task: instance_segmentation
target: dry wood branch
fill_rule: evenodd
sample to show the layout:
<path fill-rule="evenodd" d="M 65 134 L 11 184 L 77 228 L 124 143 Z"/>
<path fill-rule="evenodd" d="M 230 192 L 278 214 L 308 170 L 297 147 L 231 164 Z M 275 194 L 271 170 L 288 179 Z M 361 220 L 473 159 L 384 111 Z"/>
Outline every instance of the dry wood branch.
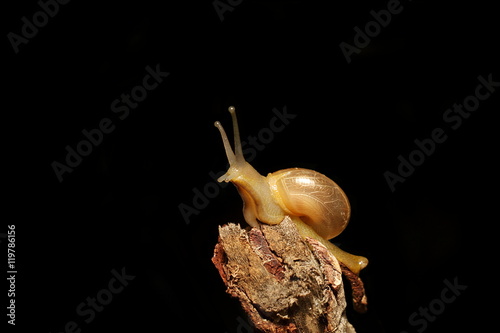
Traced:
<path fill-rule="evenodd" d="M 278 226 L 262 225 L 260 230 L 255 228 L 247 231 L 234 224 L 228 224 L 219 228 L 219 241 L 215 248 L 213 260 L 226 286 L 229 294 L 239 299 L 244 309 L 257 329 L 267 333 L 288 333 L 294 332 L 314 333 L 339 332 L 355 333 L 354 327 L 347 321 L 345 311 L 346 303 L 342 279 L 342 272 L 338 261 L 322 244 L 311 238 L 303 239 L 298 233 L 293 222 L 287 217 Z"/>

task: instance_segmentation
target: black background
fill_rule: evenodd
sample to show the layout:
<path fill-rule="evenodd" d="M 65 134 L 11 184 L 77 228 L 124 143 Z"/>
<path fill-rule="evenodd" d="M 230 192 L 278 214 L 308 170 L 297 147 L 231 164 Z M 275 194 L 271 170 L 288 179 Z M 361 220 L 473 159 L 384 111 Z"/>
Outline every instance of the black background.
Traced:
<path fill-rule="evenodd" d="M 243 139 L 268 127 L 274 108 L 297 115 L 251 162 L 263 174 L 293 166 L 309 168 L 325 173 L 342 187 L 352 203 L 351 225 L 333 241 L 348 251 L 368 257 L 371 265 L 362 272 L 370 302 L 368 314 L 360 315 L 348 308 L 348 316 L 358 332 L 418 332 L 408 321 L 410 315 L 440 297 L 446 278 L 468 288 L 424 329 L 427 333 L 484 327 L 493 319 L 488 310 L 494 288 L 496 214 L 497 136 L 498 88 L 456 131 L 443 121 L 444 111 L 474 93 L 480 75 L 500 81 L 498 42 L 499 24 L 498 11 L 491 6 L 423 1 L 402 2 L 403 10 L 347 64 L 339 45 L 342 41 L 353 45 L 354 26 L 362 28 L 373 19 L 369 12 L 387 8 L 387 1 L 351 1 L 325 5 L 327 1 L 243 1 L 220 19 L 211 1 L 184 1 L 72 2 L 60 6 L 59 11 L 16 55 L 6 35 L 10 32 L 20 34 L 23 15 L 30 19 L 41 7 L 33 0 L 4 9 L 4 131 L 5 224 L 17 225 L 16 331 L 35 328 L 40 332 L 61 332 L 68 321 L 75 321 L 83 332 L 152 332 L 181 331 L 248 332 L 238 302 L 229 297 L 211 261 L 218 225 L 233 221 L 243 223 L 241 200 L 233 186 L 226 187 L 187 223 L 179 211 L 179 204 L 193 205 L 194 190 L 213 182 L 208 172 L 223 172 L 227 163 L 218 131 L 212 125 L 218 119 L 232 135 L 227 106 L 236 105 Z M 64 162 L 67 144 L 73 148 L 83 139 L 82 130 L 96 128 L 102 118 L 112 119 L 115 129 L 59 183 L 50 163 Z M 416 149 L 414 139 L 424 140 L 439 126 L 448 137 L 393 193 L 384 178 L 384 171 L 397 172 L 399 155 L 406 157 Z M 148 65 L 171 74 L 121 121 L 111 109 L 111 102 L 141 83 Z M 136 277 L 88 324 L 75 312 L 78 305 L 108 286 L 114 269 Z M 4 310 L 7 303 L 7 284 L 2 295 Z"/>

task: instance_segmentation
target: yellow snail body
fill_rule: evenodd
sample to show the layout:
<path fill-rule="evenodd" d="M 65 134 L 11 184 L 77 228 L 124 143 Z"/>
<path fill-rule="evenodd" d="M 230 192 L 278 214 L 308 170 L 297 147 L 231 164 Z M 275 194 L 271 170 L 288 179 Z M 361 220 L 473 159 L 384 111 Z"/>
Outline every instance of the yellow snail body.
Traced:
<path fill-rule="evenodd" d="M 230 166 L 227 172 L 218 179 L 218 181 L 232 182 L 237 188 L 244 202 L 243 214 L 246 222 L 253 227 L 259 227 L 259 222 L 272 225 L 280 223 L 287 215 L 292 219 L 302 237 L 310 237 L 319 241 L 328 248 L 333 255 L 353 272 L 357 274 L 368 264 L 368 260 L 361 256 L 356 256 L 343 251 L 328 240 L 337 236 L 344 230 L 348 223 L 350 216 L 350 205 L 346 195 L 338 185 L 323 174 L 309 169 L 295 168 L 286 169 L 271 173 L 265 177 L 259 174 L 244 158 L 241 145 L 236 115 L 234 107 L 229 107 L 233 122 L 235 149 L 233 153 L 228 137 L 219 121 L 215 122 L 215 126 L 219 129 Z"/>

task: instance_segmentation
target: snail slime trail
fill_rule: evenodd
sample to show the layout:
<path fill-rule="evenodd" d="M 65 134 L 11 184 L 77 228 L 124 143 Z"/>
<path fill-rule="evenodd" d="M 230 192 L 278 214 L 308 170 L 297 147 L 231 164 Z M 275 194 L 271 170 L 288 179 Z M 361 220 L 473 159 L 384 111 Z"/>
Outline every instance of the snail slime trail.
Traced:
<path fill-rule="evenodd" d="M 259 222 L 271 225 L 279 224 L 286 216 L 290 217 L 296 226 L 301 236 L 313 238 L 320 242 L 341 262 L 357 275 L 369 263 L 365 257 L 350 254 L 340 249 L 328 240 L 338 236 L 346 227 L 349 221 L 351 208 L 347 196 L 334 181 L 322 174 L 313 170 L 298 168 L 290 168 L 271 173 L 265 177 L 259 174 L 244 158 L 235 109 L 232 105 L 229 109 L 233 121 L 234 152 L 224 129 L 219 121 L 214 122 L 221 135 L 226 155 L 230 166 L 226 173 L 219 177 L 218 182 L 230 182 L 235 185 L 244 202 L 243 213 L 245 221 L 252 227 L 258 227 Z"/>

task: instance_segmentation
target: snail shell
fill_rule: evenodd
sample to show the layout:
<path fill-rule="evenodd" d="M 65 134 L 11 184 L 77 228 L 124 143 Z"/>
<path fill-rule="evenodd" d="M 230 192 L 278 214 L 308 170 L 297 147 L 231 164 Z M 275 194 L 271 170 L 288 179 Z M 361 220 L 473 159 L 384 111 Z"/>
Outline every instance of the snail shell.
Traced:
<path fill-rule="evenodd" d="M 273 194 L 279 205 L 284 209 L 287 214 L 300 217 L 302 221 L 309 225 L 318 235 L 327 240 L 338 236 L 346 227 L 349 221 L 350 215 L 350 205 L 346 195 L 338 185 L 329 178 L 322 174 L 313 170 L 298 168 L 289 168 L 272 173 L 267 176 Z"/>

